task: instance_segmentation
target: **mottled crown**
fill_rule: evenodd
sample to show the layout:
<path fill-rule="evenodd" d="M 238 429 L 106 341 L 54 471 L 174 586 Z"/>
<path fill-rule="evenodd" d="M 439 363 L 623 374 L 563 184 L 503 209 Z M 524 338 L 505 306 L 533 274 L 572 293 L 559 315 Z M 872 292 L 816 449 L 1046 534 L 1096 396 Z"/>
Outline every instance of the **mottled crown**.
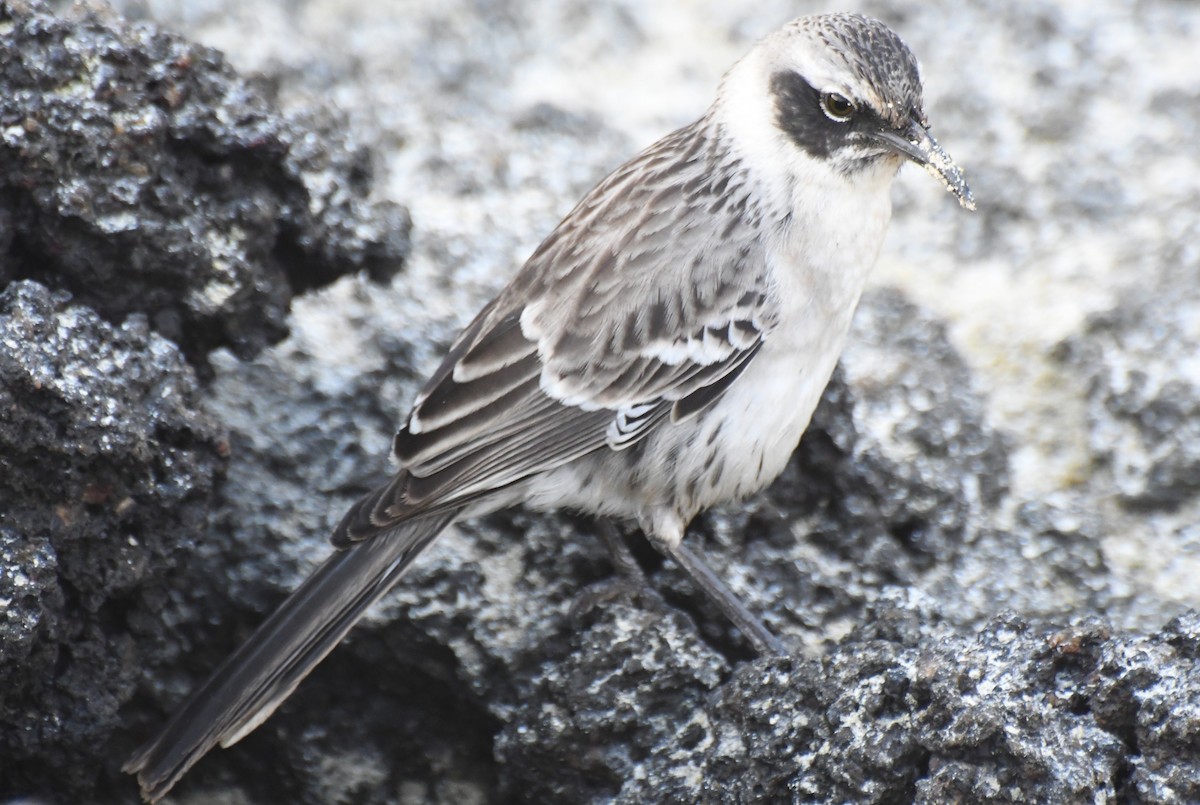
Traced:
<path fill-rule="evenodd" d="M 880 21 L 857 14 L 840 13 L 799 18 L 784 29 L 788 35 L 802 34 L 823 44 L 825 53 L 832 59 L 839 60 L 860 83 L 859 88 L 876 97 L 868 98 L 876 110 L 897 127 L 905 125 L 913 113 L 924 123 L 923 92 L 919 66 L 913 53 L 897 34 Z"/>

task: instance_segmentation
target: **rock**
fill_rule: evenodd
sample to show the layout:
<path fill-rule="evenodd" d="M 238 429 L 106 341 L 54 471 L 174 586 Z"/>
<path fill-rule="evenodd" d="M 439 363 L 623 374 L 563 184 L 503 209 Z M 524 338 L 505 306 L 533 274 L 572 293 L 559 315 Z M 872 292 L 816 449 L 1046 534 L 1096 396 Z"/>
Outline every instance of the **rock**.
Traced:
<path fill-rule="evenodd" d="M 630 803 L 676 801 L 848 801 L 868 803 L 972 801 L 1094 802 L 1127 800 L 1136 792 L 1147 802 L 1191 801 L 1200 794 L 1196 760 L 1184 747 L 1198 726 L 1196 702 L 1200 689 L 1194 654 L 1200 621 L 1192 614 L 1149 636 L 1118 635 L 1102 622 L 1082 622 L 1058 630 L 1013 617 L 996 619 L 974 636 L 953 631 L 931 601 L 900 595 L 878 603 L 855 631 L 820 659 L 765 658 L 746 663 L 716 689 L 699 679 L 683 681 L 668 661 L 642 667 L 634 678 L 612 670 L 631 664 L 618 638 L 602 657 L 550 666 L 545 673 L 556 681 L 514 715 L 499 737 L 504 778 L 530 802 L 593 801 L 597 798 Z M 693 657 L 683 665 L 693 673 L 706 666 Z M 522 763 L 508 751 L 516 744 L 529 759 Z M 607 710 L 594 697 L 612 691 Z M 614 747 L 638 753 L 634 765 Z M 614 728 L 622 732 L 619 741 L 603 737 Z M 673 657 L 688 656 L 676 646 Z"/>
<path fill-rule="evenodd" d="M 96 753 L 129 718 L 120 709 L 130 703 L 148 665 L 180 661 L 180 637 L 174 633 L 173 576 L 203 534 L 212 494 L 230 450 L 220 425 L 201 410 L 198 382 L 178 349 L 148 328 L 144 317 L 135 315 L 115 327 L 89 309 L 32 281 L 20 281 L 0 292 L 0 541 L 0 757 L 0 792 L 37 792 L 90 800 L 104 771 L 112 783 L 114 762 Z"/>
<path fill-rule="evenodd" d="M 495 746 L 504 789 L 512 799 L 530 802 L 591 802 L 618 799 L 641 801 L 669 799 L 686 782 L 696 784 L 705 772 L 698 762 L 711 740 L 711 727 L 704 705 L 710 694 L 729 674 L 724 659 L 698 639 L 693 627 L 678 615 L 638 603 L 607 604 L 595 623 L 573 637 L 571 651 L 542 666 L 530 681 L 530 689 L 509 714 Z"/>
<path fill-rule="evenodd" d="M 218 52 L 99 11 L 58 18 L 39 3 L 0 3 L 0 47 L 11 56 L 0 64 L 0 390 L 0 680 L 0 797 L 46 790 L 56 799 L 96 801 L 118 779 L 124 800 L 129 780 L 116 772 L 133 739 L 112 743 L 115 730 L 136 721 L 143 735 L 186 681 L 170 668 L 186 655 L 210 664 L 219 659 L 202 636 L 228 609 L 209 605 L 227 570 L 219 539 L 209 540 L 212 497 L 232 449 L 221 424 L 202 410 L 202 391 L 194 370 L 209 376 L 208 352 L 223 345 L 246 357 L 284 336 L 291 296 L 359 270 L 382 282 L 399 270 L 408 251 L 408 215 L 396 204 L 368 200 L 373 180 L 369 152 L 336 131 L 339 117 L 320 111 L 281 116 L 263 92 L 233 73 Z M 146 677 L 162 684 L 124 713 Z"/>
<path fill-rule="evenodd" d="M 1194 267 L 1180 267 L 1128 295 L 1112 310 L 1090 317 L 1085 332 L 1065 342 L 1058 353 L 1064 363 L 1086 379 L 1090 443 L 1094 455 L 1105 470 L 1125 506 L 1133 509 L 1174 510 L 1200 493 L 1200 371 L 1194 358 L 1194 345 L 1200 337 L 1200 295 L 1194 282 Z"/>
<path fill-rule="evenodd" d="M 180 346 L 191 361 L 202 364 L 209 350 L 222 345 L 247 358 L 287 334 L 287 313 L 292 296 L 358 270 L 384 281 L 400 269 L 408 250 L 408 215 L 395 204 L 369 202 L 373 174 L 367 152 L 337 132 L 339 121 L 325 112 L 288 120 L 279 114 L 262 92 L 233 72 L 219 53 L 145 24 L 132 25 L 113 15 L 87 11 L 77 18 L 55 17 L 39 2 L 0 3 L 0 49 L 10 55 L 0 67 L 0 244 L 6 245 L 0 284 L 24 277 L 70 293 L 114 323 L 140 311 L 153 329 Z"/>

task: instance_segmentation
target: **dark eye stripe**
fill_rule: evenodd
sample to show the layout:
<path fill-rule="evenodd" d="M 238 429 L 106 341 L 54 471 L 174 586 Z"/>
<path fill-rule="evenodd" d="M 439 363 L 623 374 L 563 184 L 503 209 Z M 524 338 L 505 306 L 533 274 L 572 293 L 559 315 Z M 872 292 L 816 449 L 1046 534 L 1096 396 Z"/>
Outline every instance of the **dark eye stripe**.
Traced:
<path fill-rule="evenodd" d="M 802 149 L 814 157 L 821 159 L 828 158 L 833 148 L 845 141 L 846 132 L 841 123 L 832 119 L 822 107 L 821 93 L 801 75 L 793 71 L 781 71 L 772 76 L 770 87 L 775 103 L 777 125 Z"/>

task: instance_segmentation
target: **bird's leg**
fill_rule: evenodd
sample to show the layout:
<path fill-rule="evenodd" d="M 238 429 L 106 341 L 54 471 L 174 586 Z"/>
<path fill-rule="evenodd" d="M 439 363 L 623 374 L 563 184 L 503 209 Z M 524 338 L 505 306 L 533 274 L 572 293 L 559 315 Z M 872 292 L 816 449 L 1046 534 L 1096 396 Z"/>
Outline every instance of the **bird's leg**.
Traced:
<path fill-rule="evenodd" d="M 696 585 L 749 640 L 760 655 L 782 655 L 786 653 L 784 646 L 740 600 L 711 569 L 699 553 L 680 542 L 672 546 L 665 541 L 651 538 L 651 542 L 660 552 L 676 561 L 687 573 Z M 602 518 L 598 523 L 598 530 L 618 574 L 616 578 L 593 583 L 577 597 L 570 610 L 570 616 L 573 622 L 599 604 L 610 600 L 623 593 L 648 593 L 659 599 L 657 593 L 613 522 Z"/>
<path fill-rule="evenodd" d="M 781 641 L 766 628 L 759 618 L 752 613 L 711 569 L 700 554 L 680 541 L 672 545 L 656 540 L 651 540 L 658 549 L 675 560 L 688 574 L 697 586 L 753 644 L 759 655 L 785 655 L 786 651 Z"/>
<path fill-rule="evenodd" d="M 625 540 L 612 520 L 603 518 L 598 521 L 599 532 L 616 570 L 624 577 L 647 583 L 645 573 L 629 548 Z"/>
<path fill-rule="evenodd" d="M 578 595 L 570 607 L 569 617 L 574 624 L 599 604 L 610 601 L 622 595 L 650 595 L 661 604 L 661 598 L 653 587 L 614 523 L 606 518 L 598 518 L 597 523 L 599 532 L 608 552 L 616 573 L 615 577 L 592 583 Z"/>

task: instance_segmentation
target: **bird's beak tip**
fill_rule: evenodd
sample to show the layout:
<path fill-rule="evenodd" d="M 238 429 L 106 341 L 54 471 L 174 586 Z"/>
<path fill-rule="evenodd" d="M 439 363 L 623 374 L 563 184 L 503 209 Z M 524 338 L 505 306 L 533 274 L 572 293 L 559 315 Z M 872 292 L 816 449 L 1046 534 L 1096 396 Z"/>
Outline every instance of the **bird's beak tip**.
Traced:
<path fill-rule="evenodd" d="M 924 126 L 919 128 L 914 150 L 919 151 L 919 157 L 913 157 L 928 172 L 940 181 L 943 185 L 958 201 L 963 208 L 974 212 L 976 207 L 972 192 L 966 181 L 962 171 L 953 160 L 940 146 Z"/>
<path fill-rule="evenodd" d="M 932 161 L 922 164 L 923 169 L 940 181 L 948 192 L 955 196 L 961 207 L 969 211 L 976 211 L 976 204 L 972 192 L 963 175 L 962 171 L 939 149 L 939 154 L 946 159 L 943 165 L 937 165 Z"/>
<path fill-rule="evenodd" d="M 918 164 L 938 180 L 958 201 L 963 208 L 974 211 L 976 207 L 972 192 L 966 182 L 962 171 L 931 135 L 926 125 L 919 121 L 914 120 L 904 135 L 894 132 L 883 132 L 877 135 L 878 139 L 896 152 Z"/>

